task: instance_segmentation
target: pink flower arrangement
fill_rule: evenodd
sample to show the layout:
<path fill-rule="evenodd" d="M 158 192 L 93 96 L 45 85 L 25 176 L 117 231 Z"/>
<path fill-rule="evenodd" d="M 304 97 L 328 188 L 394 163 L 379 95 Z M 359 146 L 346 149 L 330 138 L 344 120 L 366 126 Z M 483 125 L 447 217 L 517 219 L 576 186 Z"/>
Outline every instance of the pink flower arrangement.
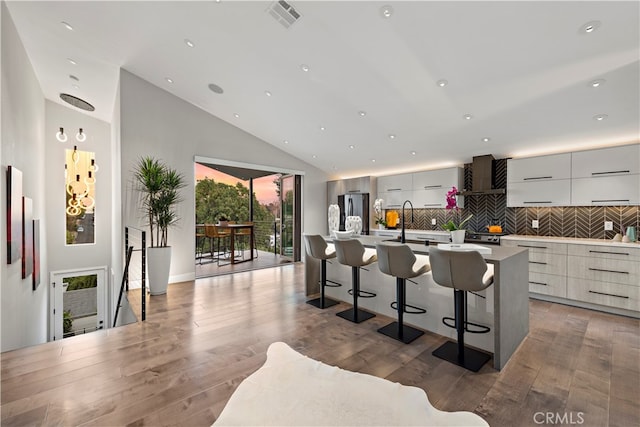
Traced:
<path fill-rule="evenodd" d="M 470 214 L 467 218 L 460 222 L 459 221 L 460 209 L 457 205 L 457 200 L 456 195 L 458 192 L 458 190 L 454 185 L 451 190 L 446 194 L 446 210 L 452 210 L 454 218 L 453 218 L 443 225 L 442 228 L 449 231 L 459 230 L 463 228 L 471 218 L 474 214 Z"/>

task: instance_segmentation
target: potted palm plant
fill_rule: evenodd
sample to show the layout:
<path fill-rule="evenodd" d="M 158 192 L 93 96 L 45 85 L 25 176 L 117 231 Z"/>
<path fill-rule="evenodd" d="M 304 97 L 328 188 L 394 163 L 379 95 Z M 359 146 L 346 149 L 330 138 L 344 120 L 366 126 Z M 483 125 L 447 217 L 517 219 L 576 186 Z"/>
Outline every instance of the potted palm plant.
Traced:
<path fill-rule="evenodd" d="M 136 165 L 134 172 L 134 176 L 142 196 L 142 202 L 141 209 L 145 216 L 145 220 L 150 230 L 150 245 L 147 249 L 147 266 L 149 281 L 150 295 L 158 295 L 166 293 L 169 277 L 171 257 L 171 248 L 168 244 L 168 230 L 170 226 L 175 225 L 178 219 L 176 208 L 181 199 L 179 190 L 186 186 L 183 174 L 152 157 L 141 157 Z"/>

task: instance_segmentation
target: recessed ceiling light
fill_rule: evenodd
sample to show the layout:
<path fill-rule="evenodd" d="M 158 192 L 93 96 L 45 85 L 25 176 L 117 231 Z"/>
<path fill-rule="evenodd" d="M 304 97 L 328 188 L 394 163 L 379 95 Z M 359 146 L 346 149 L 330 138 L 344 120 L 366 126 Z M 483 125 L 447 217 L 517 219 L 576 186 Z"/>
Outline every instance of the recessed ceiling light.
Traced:
<path fill-rule="evenodd" d="M 327 130 L 326 129 L 324 126 L 320 126 L 320 130 L 323 131 Z"/>
<path fill-rule="evenodd" d="M 593 117 L 594 120 L 598 121 L 602 121 L 608 118 L 608 115 L 606 114 L 598 114 Z"/>
<path fill-rule="evenodd" d="M 271 97 L 272 95 L 272 93 L 271 92 L 267 90 L 266 92 L 265 90 L 265 94 L 267 97 Z"/>
<path fill-rule="evenodd" d="M 589 34 L 594 32 L 595 31 L 600 27 L 601 23 L 600 21 L 590 21 L 580 27 L 580 32 L 585 34 Z"/>
<path fill-rule="evenodd" d="M 471 114 L 467 114 L 463 115 L 463 118 L 467 120 L 471 120 L 473 117 L 473 115 Z"/>
<path fill-rule="evenodd" d="M 174 82 L 171 78 L 167 77 L 165 79 L 168 83 L 172 83 Z"/>
<path fill-rule="evenodd" d="M 411 151 L 410 154 L 412 155 L 416 155 L 416 151 Z"/>
<path fill-rule="evenodd" d="M 70 79 L 75 81 L 79 81 L 79 78 L 77 76 L 73 75 L 69 75 L 69 77 Z"/>
<path fill-rule="evenodd" d="M 72 86 L 74 89 L 78 89 L 80 88 L 79 85 L 75 84 L 72 84 Z"/>
<path fill-rule="evenodd" d="M 195 47 L 195 45 L 192 41 L 188 39 L 184 39 L 184 42 L 188 47 L 193 48 Z"/>
<path fill-rule="evenodd" d="M 220 94 L 221 94 L 224 92 L 222 88 L 219 86 L 215 84 L 212 83 L 208 85 L 208 88 L 215 93 Z"/>
<path fill-rule="evenodd" d="M 355 149 L 355 145 L 349 145 L 350 150 L 351 149 Z"/>
<path fill-rule="evenodd" d="M 448 81 L 444 79 L 440 79 L 442 80 L 438 80 L 436 83 L 438 86 L 443 87 L 447 85 L 448 83 Z"/>
<path fill-rule="evenodd" d="M 283 140 L 284 145 L 285 144 L 289 144 L 289 141 L 287 140 Z"/>
<path fill-rule="evenodd" d="M 67 58 L 67 61 L 73 65 L 77 65 L 77 62 L 74 60 L 70 58 Z"/>
<path fill-rule="evenodd" d="M 307 72 L 310 70 L 309 66 L 305 64 L 301 64 L 300 67 L 302 71 Z"/>
<path fill-rule="evenodd" d="M 605 83 L 606 80 L 604 79 L 597 79 L 595 80 L 590 82 L 589 85 L 590 86 L 594 88 L 597 88 L 601 86 Z"/>
<path fill-rule="evenodd" d="M 65 26 L 68 30 L 73 31 L 74 29 L 70 24 L 64 21 L 62 21 L 61 24 Z"/>
<path fill-rule="evenodd" d="M 358 114 L 362 117 L 366 116 L 367 113 L 364 111 L 359 111 Z"/>
<path fill-rule="evenodd" d="M 237 118 L 241 117 L 240 116 L 238 113 L 234 113 L 234 117 Z"/>
<path fill-rule="evenodd" d="M 489 137 L 486 137 L 482 138 L 482 141 L 485 142 L 489 142 L 490 140 L 490 138 Z"/>
<path fill-rule="evenodd" d="M 394 134 L 390 134 L 388 135 L 389 139 L 395 139 L 396 137 L 396 135 Z"/>
<path fill-rule="evenodd" d="M 370 161 L 375 163 L 377 161 L 374 159 L 370 159 L 372 160 Z"/>
<path fill-rule="evenodd" d="M 385 5 L 380 8 L 380 12 L 383 18 L 389 18 L 391 17 L 393 13 L 393 9 L 392 6 L 388 5 Z"/>
<path fill-rule="evenodd" d="M 317 159 L 317 155 L 316 155 L 311 156 L 315 159 L 316 157 Z"/>

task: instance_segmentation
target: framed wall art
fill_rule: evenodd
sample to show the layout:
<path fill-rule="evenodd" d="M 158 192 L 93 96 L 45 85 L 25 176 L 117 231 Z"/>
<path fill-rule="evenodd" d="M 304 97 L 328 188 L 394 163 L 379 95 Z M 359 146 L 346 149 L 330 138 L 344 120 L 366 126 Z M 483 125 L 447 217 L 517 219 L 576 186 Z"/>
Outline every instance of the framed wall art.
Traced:
<path fill-rule="evenodd" d="M 22 278 L 24 279 L 31 275 L 33 271 L 33 203 L 31 198 L 22 196 L 22 220 L 23 224 L 22 237 Z"/>
<path fill-rule="evenodd" d="M 22 217 L 22 172 L 18 169 L 12 166 L 8 166 L 7 171 L 7 210 L 6 214 L 7 222 L 7 263 L 11 264 L 19 259 L 22 254 L 22 234 L 23 230 Z"/>
<path fill-rule="evenodd" d="M 40 283 L 41 278 L 40 269 L 40 220 L 35 218 L 32 222 L 33 232 L 33 271 L 32 276 L 33 290 L 35 291 Z"/>

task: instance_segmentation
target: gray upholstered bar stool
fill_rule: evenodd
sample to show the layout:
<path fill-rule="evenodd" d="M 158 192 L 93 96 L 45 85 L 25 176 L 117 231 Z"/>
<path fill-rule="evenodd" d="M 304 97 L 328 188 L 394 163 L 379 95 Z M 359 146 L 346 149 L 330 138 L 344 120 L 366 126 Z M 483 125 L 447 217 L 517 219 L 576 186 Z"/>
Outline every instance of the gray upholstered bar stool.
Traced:
<path fill-rule="evenodd" d="M 349 293 L 353 295 L 353 308 L 337 313 L 337 315 L 355 323 L 359 323 L 376 316 L 372 313 L 358 309 L 358 297 L 367 298 L 376 297 L 375 293 L 360 290 L 360 268 L 371 264 L 377 260 L 377 255 L 366 250 L 360 241 L 356 239 L 335 239 L 334 242 L 337 258 L 339 263 L 352 267 L 352 288 Z"/>
<path fill-rule="evenodd" d="M 337 257 L 334 249 L 329 247 L 327 243 L 323 237 L 319 235 L 304 235 L 307 253 L 312 257 L 321 260 L 321 266 L 320 297 L 307 301 L 307 303 L 322 309 L 334 306 L 340 302 L 325 297 L 325 286 L 338 287 L 342 285 L 331 281 L 332 285 L 327 283 L 326 272 L 326 268 L 327 260 Z"/>
<path fill-rule="evenodd" d="M 417 262 L 415 255 L 408 245 L 394 242 L 382 242 L 376 244 L 376 248 L 379 268 L 382 273 L 396 277 L 396 285 L 397 301 L 391 303 L 391 307 L 396 309 L 398 314 L 398 320 L 378 329 L 379 332 L 390 337 L 408 344 L 420 336 L 425 332 L 410 326 L 404 325 L 403 318 L 404 313 L 421 314 L 426 312 L 426 310 L 406 304 L 406 280 L 427 273 L 430 269 L 430 264 Z"/>
<path fill-rule="evenodd" d="M 476 372 L 491 358 L 489 354 L 464 346 L 464 331 L 472 333 L 486 333 L 490 331 L 489 327 L 472 323 L 467 321 L 467 292 L 476 292 L 481 291 L 493 284 L 493 266 L 486 263 L 480 253 L 476 251 L 457 251 L 441 250 L 434 247 L 429 247 L 429 260 L 432 271 L 433 279 L 437 284 L 454 289 L 455 319 L 444 317 L 443 322 L 446 326 L 454 327 L 446 321 L 454 320 L 457 333 L 457 344 L 450 340 L 431 353 L 435 356 Z M 468 324 L 480 328 L 476 330 L 468 329 Z"/>

